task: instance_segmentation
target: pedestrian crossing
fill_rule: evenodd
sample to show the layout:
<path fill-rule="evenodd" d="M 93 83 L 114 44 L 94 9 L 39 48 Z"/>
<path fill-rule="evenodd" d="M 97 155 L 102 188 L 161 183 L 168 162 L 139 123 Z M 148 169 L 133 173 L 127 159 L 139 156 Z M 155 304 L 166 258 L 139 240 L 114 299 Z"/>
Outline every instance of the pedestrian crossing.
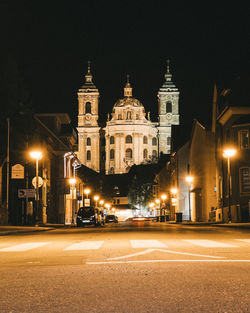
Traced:
<path fill-rule="evenodd" d="M 127 240 L 119 241 L 120 244 L 118 246 L 121 247 L 127 244 L 133 249 L 154 248 L 166 248 L 170 247 L 173 248 L 180 245 L 187 247 L 194 246 L 198 246 L 204 248 L 236 248 L 244 245 L 245 247 L 250 246 L 250 239 L 230 239 L 230 243 L 224 241 L 204 240 L 182 239 L 184 240 L 166 240 L 162 241 L 149 239 L 151 240 Z M 63 251 L 76 251 L 93 250 L 97 250 L 101 248 L 105 248 L 105 241 L 93 241 L 68 242 L 65 243 L 65 247 L 62 248 Z M 52 242 L 31 242 L 29 243 L 22 243 L 0 248 L 0 255 L 4 252 L 23 252 L 40 248 L 55 244 Z M 108 245 L 109 249 L 112 245 L 112 241 L 108 240 Z M 116 242 L 113 246 L 117 248 L 117 241 L 113 241 Z"/>

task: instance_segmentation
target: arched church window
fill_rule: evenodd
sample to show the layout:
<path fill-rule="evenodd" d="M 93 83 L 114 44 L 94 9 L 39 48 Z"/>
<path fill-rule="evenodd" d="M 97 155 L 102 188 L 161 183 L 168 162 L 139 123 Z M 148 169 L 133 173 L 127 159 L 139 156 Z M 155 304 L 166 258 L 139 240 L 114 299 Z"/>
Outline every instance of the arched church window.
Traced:
<path fill-rule="evenodd" d="M 91 114 L 91 103 L 90 102 L 86 102 L 85 108 L 85 112 L 86 114 L 89 113 Z"/>
<path fill-rule="evenodd" d="M 136 114 L 136 120 L 139 120 L 139 114 Z"/>
<path fill-rule="evenodd" d="M 132 149 L 128 148 L 127 150 L 126 148 L 126 154 L 125 152 L 126 158 L 127 159 L 132 159 Z"/>
<path fill-rule="evenodd" d="M 90 161 L 91 159 L 91 151 L 89 149 L 87 152 L 87 161 Z"/>
<path fill-rule="evenodd" d="M 172 102 L 168 101 L 166 104 L 166 113 L 172 113 Z"/>
<path fill-rule="evenodd" d="M 132 119 L 132 115 L 131 111 L 128 111 L 127 114 L 127 120 L 131 120 Z"/>
<path fill-rule="evenodd" d="M 126 143 L 132 143 L 132 137 L 133 136 L 130 135 L 126 136 Z"/>
<path fill-rule="evenodd" d="M 88 137 L 87 140 L 87 146 L 91 146 L 91 138 Z"/>
<path fill-rule="evenodd" d="M 114 154 L 114 149 L 111 149 L 110 152 L 110 159 L 113 160 L 114 158 L 115 152 Z"/>
<path fill-rule="evenodd" d="M 152 139 L 152 145 L 155 146 L 157 145 L 157 139 L 158 138 L 154 137 Z"/>
<path fill-rule="evenodd" d="M 114 168 L 112 166 L 109 170 L 109 174 L 114 174 Z"/>
<path fill-rule="evenodd" d="M 144 149 L 143 152 L 143 158 L 146 159 L 147 159 L 148 155 L 148 153 L 147 149 Z"/>
<path fill-rule="evenodd" d="M 114 136 L 111 136 L 110 139 L 110 144 L 114 144 L 115 143 Z"/>
<path fill-rule="evenodd" d="M 167 137 L 167 145 L 171 145 L 171 137 Z"/>
<path fill-rule="evenodd" d="M 157 158 L 157 151 L 155 150 L 152 151 L 152 156 L 154 160 Z"/>
<path fill-rule="evenodd" d="M 148 143 L 148 139 L 147 136 L 144 136 L 143 139 L 143 144 L 147 144 Z"/>

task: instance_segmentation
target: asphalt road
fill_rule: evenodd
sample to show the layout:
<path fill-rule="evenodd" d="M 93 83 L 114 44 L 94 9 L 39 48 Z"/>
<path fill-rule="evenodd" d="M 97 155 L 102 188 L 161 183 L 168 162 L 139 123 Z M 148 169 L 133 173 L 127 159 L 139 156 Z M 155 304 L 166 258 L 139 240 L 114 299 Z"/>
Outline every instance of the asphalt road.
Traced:
<path fill-rule="evenodd" d="M 201 226 L 187 226 L 145 222 L 107 225 L 102 228 L 89 227 L 85 228 L 58 229 L 50 231 L 6 236 L 0 236 L 0 312 L 103 312 L 134 312 L 138 313 L 153 312 L 250 312 L 250 230 Z"/>

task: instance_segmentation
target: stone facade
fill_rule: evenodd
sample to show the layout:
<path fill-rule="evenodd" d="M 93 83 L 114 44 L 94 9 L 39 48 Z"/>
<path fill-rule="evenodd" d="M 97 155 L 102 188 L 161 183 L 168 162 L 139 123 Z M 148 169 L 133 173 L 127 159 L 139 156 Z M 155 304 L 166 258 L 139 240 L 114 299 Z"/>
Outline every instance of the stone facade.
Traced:
<path fill-rule="evenodd" d="M 85 76 L 85 82 L 78 92 L 79 111 L 78 118 L 78 156 L 82 163 L 87 166 L 98 172 L 102 170 L 107 174 L 122 174 L 128 172 L 132 165 L 150 162 L 156 162 L 161 154 L 171 154 L 171 126 L 179 124 L 179 93 L 172 81 L 172 76 L 169 70 L 169 62 L 168 64 L 164 83 L 158 94 L 158 122 L 152 122 L 150 119 L 150 114 L 146 114 L 144 107 L 141 102 L 132 96 L 132 89 L 128 76 L 126 85 L 124 89 L 124 97 L 116 102 L 112 110 L 111 117 L 108 113 L 108 119 L 104 128 L 99 127 L 98 120 L 99 93 L 92 80 L 93 78 L 90 71 L 90 66 L 88 66 L 88 72 Z"/>

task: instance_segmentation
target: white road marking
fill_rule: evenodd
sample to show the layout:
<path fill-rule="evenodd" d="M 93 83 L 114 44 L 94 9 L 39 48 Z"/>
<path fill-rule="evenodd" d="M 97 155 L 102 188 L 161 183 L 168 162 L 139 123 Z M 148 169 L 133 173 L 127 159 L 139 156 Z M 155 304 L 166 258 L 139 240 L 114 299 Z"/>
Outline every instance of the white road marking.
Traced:
<path fill-rule="evenodd" d="M 204 247 L 210 247 L 208 248 L 212 247 L 214 248 L 223 247 L 238 247 L 234 245 L 233 245 L 220 242 L 209 240 L 183 240 L 185 241 L 193 244 L 196 245 Z"/>
<path fill-rule="evenodd" d="M 164 248 L 168 247 L 166 245 L 162 243 L 157 240 L 130 240 L 131 244 L 133 248 Z"/>
<path fill-rule="evenodd" d="M 250 243 L 250 239 L 235 239 L 238 241 L 247 242 L 245 243 Z"/>
<path fill-rule="evenodd" d="M 175 260 L 147 260 L 121 261 L 112 261 L 94 262 L 86 262 L 85 264 L 95 265 L 102 264 L 120 264 L 139 263 L 164 263 L 173 262 L 171 263 L 177 262 L 181 262 L 185 263 L 192 262 L 212 262 L 223 262 L 228 263 L 235 262 L 250 263 L 250 260 L 217 260 L 219 259 L 211 260 L 189 260 L 181 259 L 177 259 Z"/>
<path fill-rule="evenodd" d="M 36 242 L 32 243 L 26 243 L 17 245 L 10 247 L 0 249 L 0 252 L 16 252 L 25 251 L 37 248 L 46 245 L 50 244 L 50 242 Z"/>
<path fill-rule="evenodd" d="M 110 258 L 106 259 L 109 260 L 116 260 L 123 259 L 140 255 L 142 255 L 150 253 L 154 251 L 158 251 L 171 254 L 176 254 L 200 257 L 217 258 L 223 258 L 225 257 L 214 256 L 198 254 L 188 253 L 174 251 L 170 250 L 156 249 L 148 249 L 146 250 L 132 254 L 127 255 L 118 257 Z"/>
<path fill-rule="evenodd" d="M 75 250 L 96 250 L 100 248 L 104 241 L 83 241 L 81 242 L 80 242 L 73 244 L 68 247 L 62 250 L 70 251 Z"/>

